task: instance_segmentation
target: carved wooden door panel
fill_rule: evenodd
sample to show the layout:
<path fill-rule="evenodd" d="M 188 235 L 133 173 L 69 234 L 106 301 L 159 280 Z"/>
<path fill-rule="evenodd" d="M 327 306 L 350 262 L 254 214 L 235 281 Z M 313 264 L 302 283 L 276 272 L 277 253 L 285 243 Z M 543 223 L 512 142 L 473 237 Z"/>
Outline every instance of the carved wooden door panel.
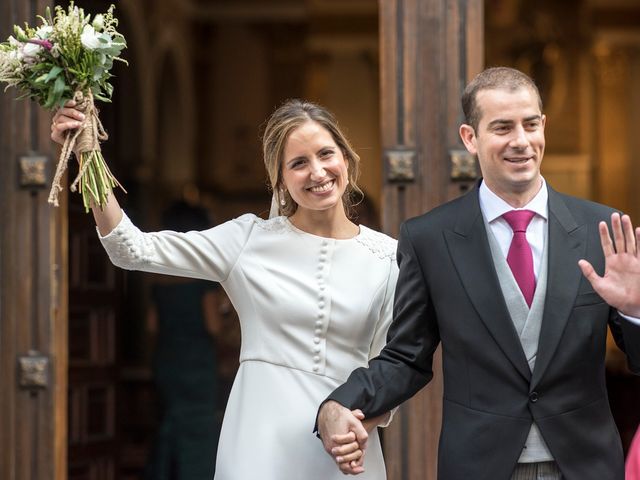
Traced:
<path fill-rule="evenodd" d="M 475 177 L 475 160 L 467 155 L 458 135 L 458 128 L 462 118 L 460 96 L 466 83 L 481 70 L 483 59 L 483 0 L 379 0 L 380 29 L 381 127 L 383 154 L 383 230 L 397 238 L 400 222 L 427 211 L 469 189 Z M 391 425 L 384 431 L 384 448 L 389 480 L 436 479 L 437 449 L 441 418 L 442 377 L 439 351 L 434 358 L 434 378 L 428 387 L 402 406 Z"/>
<path fill-rule="evenodd" d="M 68 337 L 69 346 L 68 413 L 69 480 L 111 480 L 116 478 L 118 449 L 116 422 L 118 367 L 116 344 L 116 320 L 118 312 L 119 282 L 121 275 L 110 263 L 99 242 L 91 216 L 86 214 L 78 198 L 72 198 L 69 210 L 69 304 Z"/>
<path fill-rule="evenodd" d="M 56 210 L 47 204 L 49 173 L 55 153 L 49 138 L 50 114 L 28 100 L 16 100 L 18 93 L 11 88 L 4 93 L 4 83 L 0 92 L 0 192 L 2 199 L 0 218 L 0 479 L 17 480 L 64 478 L 64 417 L 60 415 L 66 400 L 65 386 L 66 348 L 64 328 L 66 316 L 65 260 L 66 256 L 65 195 L 61 198 L 62 207 Z M 37 14 L 54 2 L 43 0 L 35 0 L 28 2 L 0 2 L 0 39 L 5 40 L 12 32 L 12 26 L 27 21 L 32 24 Z"/>
<path fill-rule="evenodd" d="M 68 306 L 68 480 L 113 480 L 120 477 L 120 466 L 122 455 L 122 411 L 117 407 L 121 391 L 121 351 L 117 325 L 123 325 L 122 303 L 125 274 L 111 264 L 99 241 L 92 214 L 84 211 L 80 195 L 70 192 L 68 214 Z M 98 103 L 100 118 L 111 139 L 100 146 L 111 169 L 117 174 L 123 171 L 118 162 L 123 162 L 118 145 L 123 127 L 117 120 L 122 116 L 123 95 L 125 91 L 119 83 L 133 74 L 118 63 L 114 68 L 115 77 L 111 81 L 116 93 L 111 104 Z M 111 3 L 117 4 L 116 14 L 121 23 L 127 24 L 123 6 L 108 0 L 84 0 L 81 5 L 91 15 L 107 11 Z M 75 164 L 71 170 L 73 176 L 78 172 Z M 65 6 L 69 3 L 65 0 L 58 3 Z"/>

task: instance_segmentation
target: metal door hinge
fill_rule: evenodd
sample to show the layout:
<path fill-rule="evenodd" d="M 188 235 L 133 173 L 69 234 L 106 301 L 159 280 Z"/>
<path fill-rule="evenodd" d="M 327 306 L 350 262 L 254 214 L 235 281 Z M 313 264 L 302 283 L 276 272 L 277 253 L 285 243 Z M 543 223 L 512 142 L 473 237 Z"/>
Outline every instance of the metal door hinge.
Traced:
<path fill-rule="evenodd" d="M 48 161 L 48 157 L 43 155 L 25 155 L 19 157 L 19 186 L 26 189 L 40 188 L 44 188 L 47 182 L 46 173 L 46 169 Z"/>
<path fill-rule="evenodd" d="M 466 150 L 458 149 L 460 150 L 450 150 L 450 179 L 453 181 L 471 181 L 477 179 L 479 175 L 476 157 Z"/>
<path fill-rule="evenodd" d="M 19 386 L 28 390 L 48 389 L 50 382 L 50 357 L 33 350 L 31 350 L 25 355 L 18 356 L 18 378 Z"/>
<path fill-rule="evenodd" d="M 390 182 L 406 182 L 410 183 L 415 181 L 416 177 L 416 151 L 412 149 L 395 148 L 386 150 L 384 154 L 386 162 L 387 180 Z"/>

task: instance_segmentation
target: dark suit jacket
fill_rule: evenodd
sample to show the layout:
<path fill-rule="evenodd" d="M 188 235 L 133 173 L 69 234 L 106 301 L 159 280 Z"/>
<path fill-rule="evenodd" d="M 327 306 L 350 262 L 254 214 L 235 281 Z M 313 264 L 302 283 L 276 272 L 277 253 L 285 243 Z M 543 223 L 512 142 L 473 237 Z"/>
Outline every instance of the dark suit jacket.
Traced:
<path fill-rule="evenodd" d="M 605 382 L 605 349 L 608 324 L 619 346 L 626 351 L 631 369 L 640 374 L 640 328 L 623 319 L 596 294 L 578 267 L 578 259 L 587 258 L 601 275 L 605 269 L 598 231 L 598 221 L 610 219 L 612 209 L 549 190 L 548 253 L 548 283 L 535 370 L 531 373 L 503 297 L 490 252 L 476 188 L 467 194 L 402 225 L 398 247 L 399 276 L 396 292 L 393 323 L 388 334 L 388 344 L 368 368 L 356 369 L 345 383 L 328 397 L 350 408 L 361 408 L 368 417 L 381 414 L 411 397 L 432 379 L 432 355 L 442 341 L 444 394 L 442 428 L 439 446 L 438 478 L 446 480 L 509 479 L 523 447 L 532 422 L 536 422 L 563 475 L 570 480 L 623 480 L 623 449 L 610 410 Z"/>

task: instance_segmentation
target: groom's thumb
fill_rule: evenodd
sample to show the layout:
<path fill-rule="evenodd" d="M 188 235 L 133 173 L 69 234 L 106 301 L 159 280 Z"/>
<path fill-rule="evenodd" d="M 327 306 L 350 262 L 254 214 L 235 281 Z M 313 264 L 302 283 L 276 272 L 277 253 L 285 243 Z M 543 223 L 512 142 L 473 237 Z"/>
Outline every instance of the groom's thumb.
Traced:
<path fill-rule="evenodd" d="M 583 274 L 586 278 L 592 285 L 597 280 L 598 276 L 593 267 L 587 260 L 581 259 L 578 264 Z"/>

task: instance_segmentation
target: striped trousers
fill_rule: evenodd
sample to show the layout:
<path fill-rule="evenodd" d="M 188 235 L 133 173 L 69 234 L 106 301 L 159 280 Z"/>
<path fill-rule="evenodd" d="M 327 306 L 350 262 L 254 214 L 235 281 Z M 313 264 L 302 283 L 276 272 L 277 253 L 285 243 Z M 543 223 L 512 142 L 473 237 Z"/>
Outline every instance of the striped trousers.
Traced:
<path fill-rule="evenodd" d="M 511 477 L 511 480 L 562 480 L 563 477 L 558 467 L 556 462 L 550 461 L 551 462 L 529 463 L 518 463 Z"/>

